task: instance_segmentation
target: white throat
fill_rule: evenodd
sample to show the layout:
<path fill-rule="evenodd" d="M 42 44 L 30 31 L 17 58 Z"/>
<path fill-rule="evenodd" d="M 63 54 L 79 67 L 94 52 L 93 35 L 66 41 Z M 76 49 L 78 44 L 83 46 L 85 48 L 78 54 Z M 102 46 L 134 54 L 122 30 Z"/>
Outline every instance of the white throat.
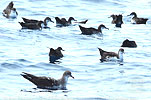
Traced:
<path fill-rule="evenodd" d="M 50 21 L 48 20 L 46 20 L 46 27 Z"/>
<path fill-rule="evenodd" d="M 14 18 L 18 17 L 17 16 L 16 11 L 12 10 L 11 11 L 11 12 L 9 16 L 9 17 Z"/>
<path fill-rule="evenodd" d="M 103 30 L 107 28 L 101 27 L 101 30 Z"/>
<path fill-rule="evenodd" d="M 45 26 L 43 22 L 41 25 L 41 27 L 43 27 L 44 29 Z"/>
<path fill-rule="evenodd" d="M 134 16 L 135 15 L 131 15 L 131 17 L 130 15 L 131 23 L 136 24 L 135 20 L 133 20 Z"/>
<path fill-rule="evenodd" d="M 69 76 L 65 76 L 62 81 L 61 87 L 62 89 L 66 89 L 66 87 L 68 80 Z"/>
<path fill-rule="evenodd" d="M 119 61 L 122 62 L 123 62 L 123 52 L 119 51 Z"/>

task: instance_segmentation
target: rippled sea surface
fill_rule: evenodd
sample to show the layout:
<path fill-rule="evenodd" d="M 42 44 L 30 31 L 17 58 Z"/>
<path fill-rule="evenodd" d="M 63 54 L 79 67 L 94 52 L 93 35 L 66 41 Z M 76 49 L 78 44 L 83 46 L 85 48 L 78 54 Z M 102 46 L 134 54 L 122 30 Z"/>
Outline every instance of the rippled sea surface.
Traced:
<path fill-rule="evenodd" d="M 14 6 L 17 10 L 19 15 L 16 19 L 7 19 L 0 14 L 0 87 L 0 100 L 51 100 L 56 99 L 63 100 L 61 99 L 70 100 L 151 100 L 151 27 L 151 0 L 14 0 Z M 110 30 L 103 30 L 103 36 L 99 35 L 94 35 L 90 36 L 82 35 L 77 24 L 73 23 L 73 26 L 58 28 L 55 23 L 50 23 L 50 29 L 34 30 L 21 30 L 21 26 L 17 23 L 22 21 L 22 17 L 42 20 L 48 16 L 55 22 L 54 16 L 69 18 L 72 15 L 76 20 L 81 21 L 86 19 L 90 20 L 86 24 L 81 26 L 89 27 L 93 27 L 97 28 L 100 24 L 104 24 Z M 20 74 L 23 72 L 28 72 L 40 76 L 50 76 L 56 78 L 60 78 L 65 70 L 70 70 L 75 79 L 69 78 L 67 89 L 69 90 L 63 91 L 61 90 L 55 91 L 37 90 L 35 85 L 23 78 Z M 112 51 L 117 52 L 125 39 L 135 40 L 138 46 L 137 48 L 124 48 L 125 52 L 123 65 L 120 65 L 116 62 L 108 62 L 100 63 L 100 55 L 97 48 L 99 47 L 107 51 Z M 50 47 L 56 48 L 60 46 L 66 51 L 63 51 L 64 57 L 60 59 L 60 63 L 53 64 L 49 63 L 49 59 L 48 55 Z M 146 25 L 135 25 L 130 23 L 130 19 L 126 16 L 134 11 L 137 13 L 139 17 L 144 17 L 149 19 Z M 111 18 L 107 18 L 112 14 L 123 14 L 123 19 L 124 23 L 121 28 L 116 28 L 115 25 L 111 24 Z M 8 0 L 0 0 L 0 13 L 2 13 L 3 9 L 7 6 L 10 1 Z"/>

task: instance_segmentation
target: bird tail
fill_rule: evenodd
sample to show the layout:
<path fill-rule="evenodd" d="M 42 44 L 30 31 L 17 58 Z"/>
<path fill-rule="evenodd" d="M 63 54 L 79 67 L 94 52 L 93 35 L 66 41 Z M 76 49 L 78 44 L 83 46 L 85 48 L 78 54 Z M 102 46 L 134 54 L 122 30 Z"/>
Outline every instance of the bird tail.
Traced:
<path fill-rule="evenodd" d="M 26 79 L 30 81 L 35 84 L 34 79 L 37 78 L 37 77 L 31 74 L 30 74 L 23 72 L 22 73 L 24 74 L 19 74 L 22 76 Z"/>

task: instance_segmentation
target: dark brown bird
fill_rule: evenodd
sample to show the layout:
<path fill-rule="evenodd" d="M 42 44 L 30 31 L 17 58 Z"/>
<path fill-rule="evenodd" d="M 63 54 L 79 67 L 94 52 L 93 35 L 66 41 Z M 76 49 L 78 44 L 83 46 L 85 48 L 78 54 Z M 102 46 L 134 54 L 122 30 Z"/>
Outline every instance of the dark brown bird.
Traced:
<path fill-rule="evenodd" d="M 42 29 L 41 23 L 42 25 L 43 23 L 43 21 L 40 21 L 36 23 L 29 23 L 19 22 L 22 27 L 22 29 Z"/>
<path fill-rule="evenodd" d="M 29 19 L 22 17 L 23 21 L 26 23 L 38 23 L 40 20 Z M 46 17 L 43 22 L 44 23 L 44 27 L 47 27 L 48 22 L 50 22 L 54 23 L 51 19 L 50 17 Z"/>
<path fill-rule="evenodd" d="M 63 47 L 59 47 L 56 49 L 50 48 L 49 57 L 50 64 L 51 63 L 53 63 L 57 60 L 63 57 L 63 55 L 61 51 L 65 51 L 61 48 Z"/>
<path fill-rule="evenodd" d="M 149 18 L 138 18 L 136 13 L 134 12 L 133 12 L 129 15 L 127 16 L 133 16 L 131 20 L 132 23 L 135 24 L 146 24 L 146 23 L 148 19 Z"/>
<path fill-rule="evenodd" d="M 79 25 L 80 31 L 81 29 L 82 34 L 86 35 L 90 35 L 95 34 L 102 33 L 102 29 L 104 29 L 102 28 L 109 29 L 107 28 L 102 24 L 100 25 L 99 25 L 98 29 L 92 28 L 93 27 L 88 28 L 82 27 L 83 26 Z"/>
<path fill-rule="evenodd" d="M 76 23 L 83 24 L 87 24 L 85 23 L 89 20 L 84 20 L 86 21 L 74 22 Z"/>
<path fill-rule="evenodd" d="M 8 4 L 8 5 L 3 11 L 2 13 L 4 17 L 9 18 L 16 18 L 18 14 L 16 10 L 16 8 L 13 8 L 14 4 L 12 1 Z"/>
<path fill-rule="evenodd" d="M 121 47 L 127 47 L 136 48 L 137 46 L 136 42 L 135 41 L 131 41 L 127 39 L 125 40 L 124 40 Z"/>
<path fill-rule="evenodd" d="M 64 75 L 59 79 L 55 79 L 50 77 L 41 76 L 37 76 L 24 72 L 22 72 L 24 73 L 20 75 L 23 76 L 23 77 L 31 82 L 37 86 L 37 88 L 48 89 L 56 90 L 61 89 L 65 90 L 66 88 L 66 87 L 68 80 L 69 77 L 75 78 L 71 75 L 71 72 L 70 71 L 66 71 L 62 74 Z"/>
<path fill-rule="evenodd" d="M 117 17 L 118 16 L 113 14 L 109 17 L 107 18 L 112 18 L 113 19 L 111 23 L 114 24 L 116 24 Z"/>
<path fill-rule="evenodd" d="M 119 49 L 118 53 L 113 52 L 109 52 L 102 50 L 104 49 L 98 48 L 101 56 L 101 60 L 100 58 L 101 62 L 106 61 L 107 61 L 107 59 L 111 57 L 115 57 L 120 61 L 122 62 L 123 61 L 123 57 L 124 49 L 120 48 L 122 49 Z"/>
<path fill-rule="evenodd" d="M 62 26 L 60 27 L 64 26 L 68 26 L 72 24 L 71 22 L 72 20 L 77 21 L 72 17 L 71 16 L 68 20 L 68 22 L 65 18 L 61 18 L 61 20 L 59 17 L 55 17 L 56 22 L 56 26 Z"/>
<path fill-rule="evenodd" d="M 114 26 L 119 27 L 121 28 L 122 23 L 123 25 L 123 21 L 122 17 L 123 17 L 121 14 L 117 15 L 113 15 L 115 14 L 112 15 L 108 18 L 112 17 L 113 19 L 111 23 L 113 24 L 117 24 Z"/>

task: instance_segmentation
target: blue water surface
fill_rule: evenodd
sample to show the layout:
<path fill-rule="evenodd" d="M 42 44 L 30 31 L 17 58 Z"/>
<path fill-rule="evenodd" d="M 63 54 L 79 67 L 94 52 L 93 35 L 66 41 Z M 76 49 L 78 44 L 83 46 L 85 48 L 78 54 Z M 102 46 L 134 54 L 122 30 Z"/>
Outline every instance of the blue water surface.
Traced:
<path fill-rule="evenodd" d="M 149 0 L 14 0 L 14 6 L 17 10 L 19 15 L 18 15 L 17 19 L 8 19 L 0 15 L 0 61 L 0 100 L 51 100 L 55 99 L 60 100 L 64 99 L 65 100 L 151 100 L 151 94 L 151 48 L 151 1 Z M 103 30 L 103 35 L 91 35 L 93 36 L 82 35 L 77 23 L 73 22 L 73 26 L 57 28 L 55 23 L 49 23 L 50 29 L 34 30 L 21 30 L 21 26 L 17 23 L 22 21 L 22 17 L 42 20 L 46 17 L 50 17 L 54 21 L 56 16 L 68 18 L 72 16 L 79 21 L 88 20 L 87 24 L 81 26 L 89 27 L 93 27 L 97 28 L 100 24 L 104 24 L 110 30 Z M 65 70 L 70 70 L 75 79 L 69 78 L 67 88 L 68 90 L 64 91 L 60 90 L 56 91 L 49 91 L 37 89 L 35 85 L 23 78 L 20 74 L 23 72 L 28 72 L 38 76 L 50 76 L 56 78 L 56 79 L 61 78 L 62 74 Z M 125 52 L 123 66 L 116 62 L 108 62 L 100 63 L 100 55 L 97 48 L 99 47 L 107 51 L 112 51 L 117 52 L 125 39 L 135 40 L 138 46 L 137 48 L 124 48 Z M 49 48 L 56 48 L 60 46 L 66 51 L 63 51 L 64 57 L 60 59 L 58 64 L 49 63 Z M 128 15 L 133 11 L 137 13 L 139 17 L 149 18 L 147 24 L 137 25 L 131 24 Z M 112 19 L 108 17 L 112 14 L 122 14 L 124 23 L 121 28 L 116 28 L 114 24 L 111 24 Z M 3 10 L 11 0 L 0 0 L 0 14 Z"/>

